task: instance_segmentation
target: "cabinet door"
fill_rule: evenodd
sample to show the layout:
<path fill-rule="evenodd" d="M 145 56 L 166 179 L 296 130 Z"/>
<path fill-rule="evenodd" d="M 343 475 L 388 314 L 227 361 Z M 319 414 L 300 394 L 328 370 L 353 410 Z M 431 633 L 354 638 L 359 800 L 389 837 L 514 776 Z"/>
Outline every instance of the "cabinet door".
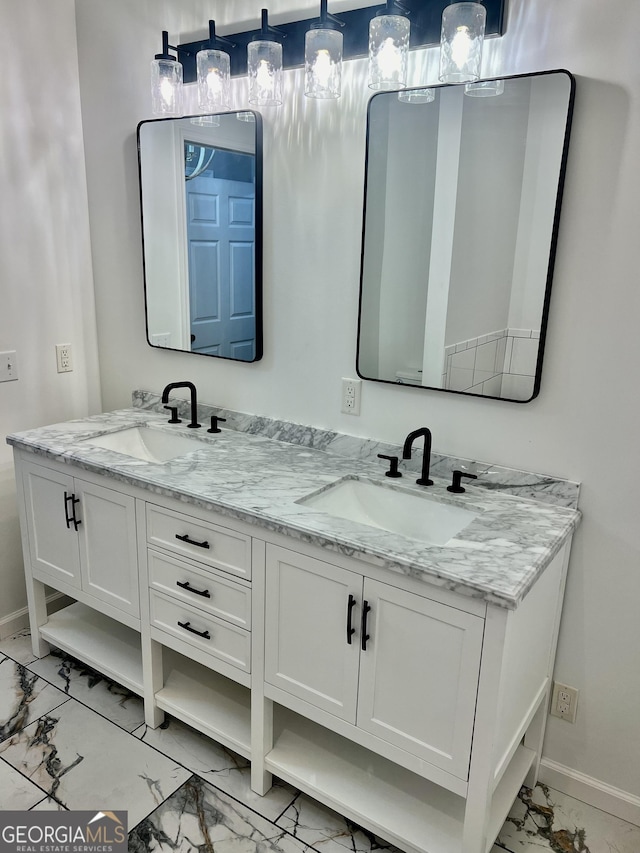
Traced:
<path fill-rule="evenodd" d="M 368 615 L 367 631 L 370 637 L 360 659 L 360 687 L 357 724 L 361 728 L 442 768 L 463 779 L 467 779 L 476 700 L 484 622 L 481 618 L 376 581 L 365 579 L 364 598 L 372 608 Z"/>
<path fill-rule="evenodd" d="M 76 479 L 76 496 L 81 501 L 76 509 L 76 516 L 80 523 L 78 532 L 80 546 L 82 585 L 84 591 L 133 616 L 139 616 L 138 570 L 136 544 L 135 501 L 132 496 Z"/>
<path fill-rule="evenodd" d="M 362 576 L 276 546 L 267 545 L 266 592 L 265 677 L 266 681 L 307 702 L 350 722 L 355 723 L 359 648 L 356 633 L 351 638 L 351 644 L 347 644 L 347 626 L 349 595 L 360 600 Z M 354 626 L 357 617 L 355 605 L 352 612 Z"/>
<path fill-rule="evenodd" d="M 25 492 L 26 516 L 31 563 L 34 571 L 50 576 L 54 586 L 57 579 L 74 588 L 80 588 L 80 578 L 78 540 L 74 525 L 66 522 L 66 509 L 69 505 L 65 500 L 65 494 L 70 497 L 74 491 L 74 481 L 72 477 L 37 464 L 25 461 L 23 479 Z"/>

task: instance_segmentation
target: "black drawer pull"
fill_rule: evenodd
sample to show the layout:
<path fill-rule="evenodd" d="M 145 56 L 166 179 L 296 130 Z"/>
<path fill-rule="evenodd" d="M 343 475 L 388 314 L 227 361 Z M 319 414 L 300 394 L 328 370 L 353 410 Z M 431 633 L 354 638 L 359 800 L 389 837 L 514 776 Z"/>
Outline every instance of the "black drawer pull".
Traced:
<path fill-rule="evenodd" d="M 194 588 L 190 586 L 189 581 L 185 582 L 176 581 L 177 586 L 187 591 L 210 599 L 211 595 L 208 589 L 200 590 Z"/>
<path fill-rule="evenodd" d="M 176 534 L 176 539 L 180 540 L 188 544 L 196 546 L 202 548 L 207 549 L 211 549 L 208 541 L 199 542 L 191 539 L 188 535 L 182 535 Z"/>
<path fill-rule="evenodd" d="M 370 636 L 367 632 L 367 617 L 372 608 L 366 600 L 363 603 L 362 613 L 361 634 L 361 647 L 362 651 L 366 651 L 366 643 Z"/>
<path fill-rule="evenodd" d="M 208 640 L 212 638 L 208 630 L 201 632 L 191 627 L 189 622 L 184 623 L 178 622 L 178 626 L 200 637 Z"/>
<path fill-rule="evenodd" d="M 351 637 L 355 632 L 355 628 L 352 627 L 352 613 L 356 603 L 355 597 L 350 593 L 348 598 L 347 613 L 347 626 L 346 630 L 347 636 L 347 643 L 350 644 L 352 643 Z"/>

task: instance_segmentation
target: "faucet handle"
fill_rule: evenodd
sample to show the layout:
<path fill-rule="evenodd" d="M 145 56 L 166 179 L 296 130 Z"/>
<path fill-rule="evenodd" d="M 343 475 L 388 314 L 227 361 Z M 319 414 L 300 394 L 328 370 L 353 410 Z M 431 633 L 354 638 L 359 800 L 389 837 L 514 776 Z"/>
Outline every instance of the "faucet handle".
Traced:
<path fill-rule="evenodd" d="M 462 487 L 461 482 L 462 477 L 465 477 L 469 479 L 477 479 L 477 475 L 472 474 L 460 471 L 455 469 L 452 473 L 452 484 L 446 488 L 449 492 L 460 494 L 466 491 L 464 487 Z"/>
<path fill-rule="evenodd" d="M 183 422 L 177 417 L 178 411 L 178 407 L 173 407 L 165 404 L 164 408 L 170 411 L 171 417 L 168 422 L 173 424 Z"/>
<path fill-rule="evenodd" d="M 212 414 L 211 419 L 211 425 L 207 432 L 212 433 L 219 433 L 222 431 L 218 426 L 218 422 L 226 422 L 226 419 Z"/>
<path fill-rule="evenodd" d="M 397 478 L 402 477 L 402 473 L 398 471 L 398 466 L 399 460 L 397 456 L 393 456 L 381 454 L 377 454 L 378 458 L 384 459 L 389 461 L 390 465 L 389 470 L 385 472 L 385 476 L 392 478 Z"/>

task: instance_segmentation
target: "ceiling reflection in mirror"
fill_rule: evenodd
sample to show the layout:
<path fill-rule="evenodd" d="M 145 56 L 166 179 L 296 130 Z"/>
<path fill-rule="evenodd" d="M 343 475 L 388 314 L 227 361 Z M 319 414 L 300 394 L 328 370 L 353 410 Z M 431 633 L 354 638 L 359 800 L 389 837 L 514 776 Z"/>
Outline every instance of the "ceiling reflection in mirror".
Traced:
<path fill-rule="evenodd" d="M 504 78 L 504 87 L 443 86 L 423 91 L 434 99 L 393 92 L 374 94 L 369 104 L 357 367 L 363 378 L 526 403 L 538 395 L 561 198 L 575 83 L 567 71 Z"/>
<path fill-rule="evenodd" d="M 258 361 L 262 355 L 262 143 L 260 116 L 250 110 L 216 115 L 145 121 L 138 126 L 138 144 L 142 217 L 147 339 L 151 346 L 248 362 Z"/>

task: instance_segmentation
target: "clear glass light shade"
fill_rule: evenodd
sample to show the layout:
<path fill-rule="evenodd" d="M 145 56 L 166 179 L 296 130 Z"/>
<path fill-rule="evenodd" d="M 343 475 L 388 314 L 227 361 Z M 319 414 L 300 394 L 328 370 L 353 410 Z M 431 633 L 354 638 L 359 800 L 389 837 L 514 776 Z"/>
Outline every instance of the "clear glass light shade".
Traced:
<path fill-rule="evenodd" d="M 199 108 L 206 111 L 223 110 L 228 110 L 230 106 L 230 57 L 225 51 L 206 49 L 198 52 L 196 56 L 198 95 Z"/>
<path fill-rule="evenodd" d="M 305 96 L 321 99 L 331 99 L 339 98 L 341 94 L 341 82 L 343 39 L 342 33 L 335 29 L 309 29 L 305 36 Z"/>
<path fill-rule="evenodd" d="M 439 79 L 446 83 L 464 83 L 477 81 L 480 75 L 482 52 L 486 20 L 486 8 L 479 3 L 471 2 L 458 2 L 447 6 L 442 12 L 442 22 Z"/>
<path fill-rule="evenodd" d="M 491 80 L 489 81 L 483 81 L 475 83 L 469 83 L 465 84 L 465 95 L 473 97 L 492 97 L 501 95 L 504 91 L 504 80 Z"/>
<path fill-rule="evenodd" d="M 151 86 L 152 110 L 154 115 L 163 116 L 178 116 L 182 115 L 183 68 L 180 62 L 166 59 L 154 59 L 151 63 Z"/>
<path fill-rule="evenodd" d="M 220 126 L 220 117 L 215 115 L 205 115 L 201 116 L 197 116 L 190 119 L 191 124 L 202 127 L 208 127 L 208 128 Z"/>
<path fill-rule="evenodd" d="M 398 15 L 381 15 L 371 19 L 369 27 L 369 87 L 376 90 L 390 90 L 402 88 L 406 85 L 410 31 L 410 22 L 406 17 Z"/>
<path fill-rule="evenodd" d="M 435 88 L 417 88 L 415 89 L 408 89 L 398 93 L 398 100 L 405 103 L 412 104 L 432 103 L 435 99 Z"/>
<path fill-rule="evenodd" d="M 257 40 L 249 43 L 247 47 L 247 59 L 249 86 L 249 103 L 258 106 L 277 106 L 282 104 L 282 80 L 283 74 L 282 45 L 278 42 L 267 40 Z"/>

